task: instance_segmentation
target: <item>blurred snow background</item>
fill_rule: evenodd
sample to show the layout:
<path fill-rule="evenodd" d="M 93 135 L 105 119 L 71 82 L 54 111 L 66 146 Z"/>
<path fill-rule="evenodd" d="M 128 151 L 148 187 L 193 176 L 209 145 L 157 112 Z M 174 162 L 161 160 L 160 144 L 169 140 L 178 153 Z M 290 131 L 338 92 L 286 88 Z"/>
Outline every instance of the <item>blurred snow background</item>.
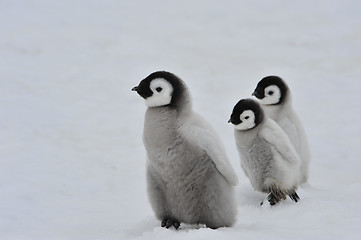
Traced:
<path fill-rule="evenodd" d="M 361 220 L 361 147 L 361 94 L 361 2 L 356 0 L 287 1 L 283 0 L 199 1 L 171 1 L 63 0 L 0 0 L 0 239 L 206 239 L 359 239 Z M 180 231 L 161 229 L 147 201 L 145 178 L 145 152 L 142 142 L 143 119 L 145 107 L 141 98 L 129 90 L 150 73 L 157 70 L 169 70 L 184 79 L 193 94 L 194 109 L 208 119 L 220 135 L 226 146 L 228 154 L 239 176 L 240 184 L 237 188 L 239 206 L 238 221 L 234 227 L 215 230 L 184 225 Z M 313 155 L 310 172 L 310 185 L 299 190 L 301 202 L 294 204 L 289 201 L 272 208 L 259 207 L 259 203 L 265 196 L 254 191 L 241 171 L 233 137 L 233 128 L 226 123 L 234 105 L 240 98 L 249 97 L 260 78 L 271 74 L 279 75 L 287 81 L 294 95 L 294 105 L 307 131 Z"/>

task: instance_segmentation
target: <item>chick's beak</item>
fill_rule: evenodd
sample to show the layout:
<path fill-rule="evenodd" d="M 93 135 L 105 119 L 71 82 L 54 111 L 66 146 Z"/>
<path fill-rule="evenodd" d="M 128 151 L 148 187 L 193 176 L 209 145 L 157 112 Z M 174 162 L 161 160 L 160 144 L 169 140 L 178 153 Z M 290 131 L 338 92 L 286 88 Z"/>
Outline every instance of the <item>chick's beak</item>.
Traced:
<path fill-rule="evenodd" d="M 256 93 L 256 89 L 252 94 L 252 96 L 255 96 L 257 92 Z"/>
<path fill-rule="evenodd" d="M 228 123 L 231 123 L 231 119 L 230 120 L 229 118 Z"/>
<path fill-rule="evenodd" d="M 138 91 L 138 88 L 140 87 L 136 86 L 132 88 L 131 91 Z"/>

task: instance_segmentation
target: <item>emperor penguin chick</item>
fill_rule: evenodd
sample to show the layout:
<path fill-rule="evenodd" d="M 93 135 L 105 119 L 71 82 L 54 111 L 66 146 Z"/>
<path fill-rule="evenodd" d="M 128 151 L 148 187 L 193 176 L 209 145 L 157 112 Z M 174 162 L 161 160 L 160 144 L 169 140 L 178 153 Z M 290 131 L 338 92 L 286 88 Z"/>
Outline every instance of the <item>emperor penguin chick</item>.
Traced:
<path fill-rule="evenodd" d="M 308 181 L 308 173 L 310 158 L 310 152 L 307 137 L 304 129 L 299 118 L 293 109 L 291 92 L 284 80 L 276 76 L 269 76 L 262 79 L 258 84 L 253 94 L 260 102 L 267 116 L 276 121 L 285 132 L 294 146 L 300 158 L 300 174 L 299 185 Z"/>
<path fill-rule="evenodd" d="M 228 227 L 234 224 L 237 211 L 234 188 L 238 181 L 237 177 L 225 153 L 222 144 L 215 133 L 205 120 L 192 111 L 190 94 L 184 82 L 174 74 L 162 70 L 151 74 L 139 83 L 140 84 L 132 89 L 145 99 L 145 103 L 147 107 L 144 124 L 143 141 L 147 154 L 147 187 L 149 199 L 156 216 L 161 222 L 161 226 L 168 228 L 173 226 L 177 229 L 182 222 L 189 224 L 203 224 L 211 228 Z"/>
<path fill-rule="evenodd" d="M 296 203 L 299 199 L 296 190 L 298 186 L 299 162 L 299 157 L 284 131 L 272 120 L 265 116 L 263 110 L 257 102 L 251 99 L 243 99 L 236 104 L 231 115 L 229 122 L 234 123 L 235 130 L 234 134 L 237 148 L 241 159 L 241 166 L 249 179 L 251 184 L 256 191 L 263 192 L 268 194 L 268 200 L 271 205 L 274 205 L 280 201 L 286 199 L 287 195 Z"/>

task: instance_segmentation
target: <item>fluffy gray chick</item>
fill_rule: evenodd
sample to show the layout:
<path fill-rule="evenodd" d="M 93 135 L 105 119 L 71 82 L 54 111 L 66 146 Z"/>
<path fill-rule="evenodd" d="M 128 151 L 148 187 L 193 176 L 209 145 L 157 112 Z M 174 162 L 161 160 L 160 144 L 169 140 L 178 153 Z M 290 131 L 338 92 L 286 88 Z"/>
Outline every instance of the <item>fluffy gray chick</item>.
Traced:
<path fill-rule="evenodd" d="M 241 165 L 253 188 L 257 191 L 263 192 L 268 194 L 268 200 L 271 205 L 274 205 L 280 201 L 286 199 L 287 195 L 296 202 L 299 200 L 296 190 L 298 186 L 299 170 L 299 157 L 285 132 L 272 120 L 265 116 L 263 110 L 256 101 L 249 99 L 242 99 L 235 105 L 229 121 L 234 124 L 235 130 L 234 134 L 237 148 L 241 159 Z"/>
<path fill-rule="evenodd" d="M 181 222 L 189 224 L 203 224 L 211 228 L 228 227 L 234 225 L 237 210 L 234 189 L 238 181 L 236 174 L 228 160 L 220 141 L 215 133 L 205 120 L 192 111 L 190 94 L 184 82 L 175 75 L 169 72 L 159 71 L 151 74 L 140 82 L 140 84 L 132 89 L 145 99 L 145 103 L 148 108 L 145 114 L 143 140 L 147 155 L 147 184 L 149 199 L 156 216 L 161 222 L 161 226 L 168 228 L 173 226 L 177 229 Z"/>
<path fill-rule="evenodd" d="M 267 116 L 276 122 L 284 131 L 288 136 L 291 142 L 295 148 L 300 158 L 300 174 L 299 185 L 308 181 L 309 173 L 310 151 L 307 137 L 302 124 L 298 116 L 292 106 L 292 97 L 290 89 L 283 79 L 277 76 L 267 76 L 259 82 L 253 94 L 260 102 Z"/>

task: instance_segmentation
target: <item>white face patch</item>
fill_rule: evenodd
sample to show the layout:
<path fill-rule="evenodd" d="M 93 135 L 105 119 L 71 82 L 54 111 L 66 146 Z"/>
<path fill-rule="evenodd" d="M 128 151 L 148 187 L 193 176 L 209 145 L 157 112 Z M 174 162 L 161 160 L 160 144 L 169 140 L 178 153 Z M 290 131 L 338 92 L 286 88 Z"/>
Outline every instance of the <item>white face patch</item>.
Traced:
<path fill-rule="evenodd" d="M 243 121 L 239 124 L 234 126 L 236 130 L 247 130 L 252 128 L 255 127 L 255 115 L 253 111 L 251 110 L 246 110 L 242 112 L 240 116 L 240 120 Z"/>
<path fill-rule="evenodd" d="M 279 87 L 275 85 L 271 85 L 267 87 L 266 87 L 264 91 L 264 93 L 265 97 L 263 99 L 259 99 L 259 101 L 261 104 L 268 105 L 275 104 L 279 103 L 279 101 L 281 97 L 281 92 Z"/>
<path fill-rule="evenodd" d="M 172 97 L 173 90 L 173 86 L 166 80 L 162 78 L 156 78 L 158 79 L 153 79 L 150 83 L 150 88 L 153 93 L 153 95 L 145 99 L 145 103 L 147 107 L 157 107 L 166 105 L 170 104 Z"/>

